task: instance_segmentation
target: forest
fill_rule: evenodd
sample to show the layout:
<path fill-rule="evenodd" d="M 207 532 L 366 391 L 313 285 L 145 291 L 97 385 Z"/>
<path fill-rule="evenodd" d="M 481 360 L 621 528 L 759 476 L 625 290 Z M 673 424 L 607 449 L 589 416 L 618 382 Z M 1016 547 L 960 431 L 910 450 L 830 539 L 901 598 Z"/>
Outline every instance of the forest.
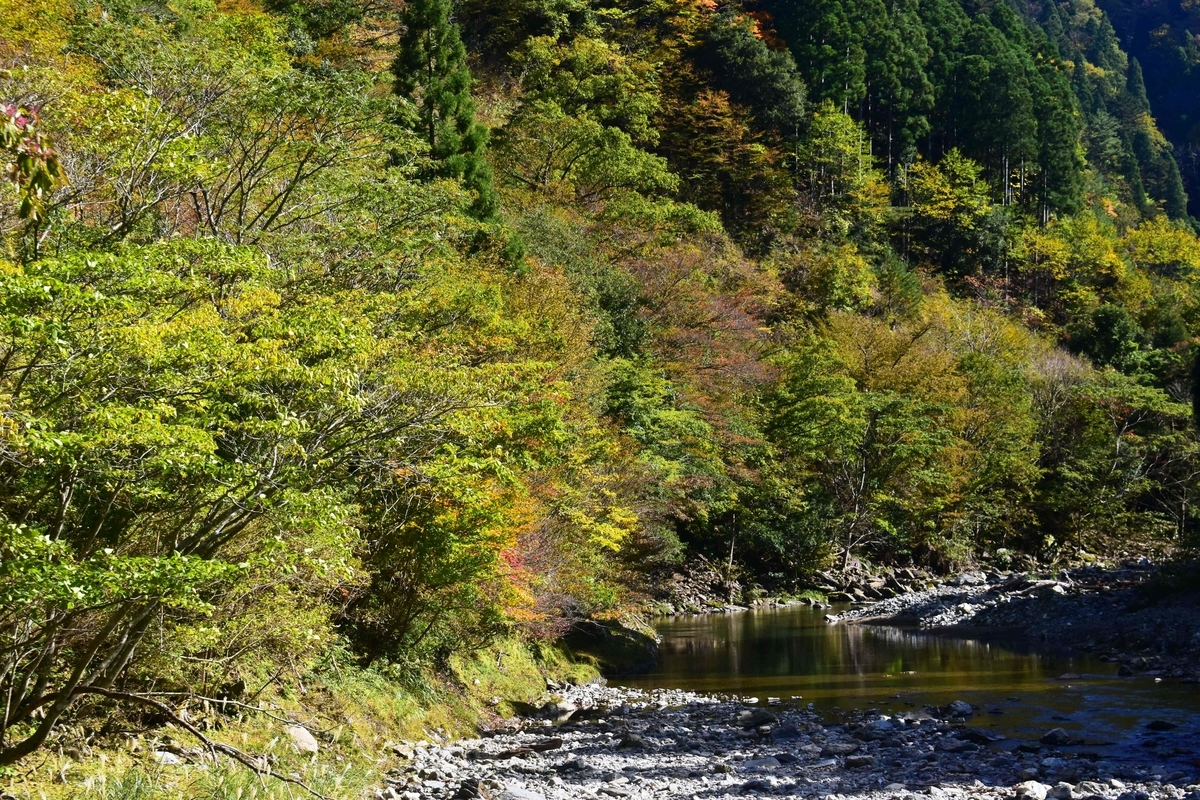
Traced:
<path fill-rule="evenodd" d="M 501 640 L 548 645 L 582 619 L 616 619 L 645 606 L 664 577 L 696 555 L 727 563 L 746 584 L 781 593 L 808 589 L 814 572 L 862 564 L 919 566 L 943 573 L 978 563 L 1064 565 L 1137 555 L 1186 558 L 1200 543 L 1200 229 L 1195 127 L 1197 27 L 1118 35 L 1133 4 L 1111 0 L 252 0 L 0 0 L 0 618 L 0 779 L 85 732 L 90 738 L 188 696 L 244 700 L 247 685 L 301 686 L 344 671 L 411 687 Z"/>

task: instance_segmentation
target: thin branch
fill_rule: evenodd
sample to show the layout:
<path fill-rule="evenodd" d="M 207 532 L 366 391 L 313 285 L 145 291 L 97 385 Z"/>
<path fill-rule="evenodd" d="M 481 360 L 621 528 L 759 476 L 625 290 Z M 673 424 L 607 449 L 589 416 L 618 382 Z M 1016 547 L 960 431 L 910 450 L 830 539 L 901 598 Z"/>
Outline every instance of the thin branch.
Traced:
<path fill-rule="evenodd" d="M 96 687 L 81 687 L 76 689 L 75 694 L 97 694 L 111 699 L 128 701 L 150 706 L 199 739 L 215 757 L 218 752 L 223 753 L 259 775 L 276 778 L 281 781 L 297 786 L 321 800 L 334 800 L 334 798 L 322 794 L 302 781 L 291 777 L 273 772 L 269 767 L 260 766 L 257 759 L 233 746 L 211 740 L 200 731 L 178 715 L 163 703 L 146 696 Z"/>

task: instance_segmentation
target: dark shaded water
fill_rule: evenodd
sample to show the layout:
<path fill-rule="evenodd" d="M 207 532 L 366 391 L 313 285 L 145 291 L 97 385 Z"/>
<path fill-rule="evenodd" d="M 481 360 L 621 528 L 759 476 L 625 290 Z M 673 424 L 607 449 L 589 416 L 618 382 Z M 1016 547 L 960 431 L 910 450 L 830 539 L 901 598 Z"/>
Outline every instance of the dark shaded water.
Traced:
<path fill-rule="evenodd" d="M 990 727 L 1014 739 L 1035 739 L 1051 728 L 1062 727 L 1113 756 L 1132 744 L 1154 751 L 1155 746 L 1184 750 L 1200 741 L 1200 687 L 1166 679 L 1161 684 L 1148 677 L 1122 678 L 1116 676 L 1117 665 L 1067 654 L 1024 649 L 1018 645 L 943 636 L 887 627 L 827 625 L 823 611 L 798 607 L 731 614 L 661 618 L 655 625 L 662 640 L 656 672 L 623 681 L 626 685 L 645 688 L 660 687 L 757 697 L 764 705 L 771 696 L 802 704 L 813 703 L 817 711 L 827 716 L 854 709 L 879 708 L 886 713 L 963 700 L 981 706 L 971 724 Z M 1144 728 L 1153 719 L 1175 723 L 1181 728 L 1168 734 L 1155 734 Z"/>

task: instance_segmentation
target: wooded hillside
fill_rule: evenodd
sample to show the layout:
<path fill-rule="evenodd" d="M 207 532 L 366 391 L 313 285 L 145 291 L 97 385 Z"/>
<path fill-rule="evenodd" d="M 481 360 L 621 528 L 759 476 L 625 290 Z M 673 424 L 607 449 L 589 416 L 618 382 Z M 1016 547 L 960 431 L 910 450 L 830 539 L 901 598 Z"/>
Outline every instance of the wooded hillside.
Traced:
<path fill-rule="evenodd" d="M 690 554 L 731 560 L 747 585 L 802 591 L 814 571 L 858 560 L 946 569 L 973 563 L 1065 563 L 1147 553 L 1186 553 L 1200 541 L 1197 352 L 1200 348 L 1200 246 L 1172 143 L 1184 119 L 1181 73 L 1127 56 L 1107 15 L 1091 1 L 769 0 L 747 6 L 703 0 L 266 1 L 7 0 L 0 4 L 0 137 L 6 174 L 0 196 L 0 766 L 14 764 L 116 709 L 146 708 L 151 691 L 234 698 L 271 675 L 294 681 L 344 668 L 413 676 L 506 635 L 551 641 L 582 617 L 612 617 L 641 606 Z M 1172 109 L 1166 137 L 1156 121 L 1159 101 Z"/>

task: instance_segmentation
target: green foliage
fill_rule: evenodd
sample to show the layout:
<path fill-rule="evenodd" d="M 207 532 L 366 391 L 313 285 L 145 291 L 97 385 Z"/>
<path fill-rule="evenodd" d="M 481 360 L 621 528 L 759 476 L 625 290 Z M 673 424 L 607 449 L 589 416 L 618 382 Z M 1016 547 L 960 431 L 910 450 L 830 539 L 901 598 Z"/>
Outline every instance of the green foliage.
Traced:
<path fill-rule="evenodd" d="M 37 220 L 40 216 L 45 197 L 66 179 L 54 148 L 40 130 L 38 115 L 29 109 L 6 104 L 0 119 L 0 152 L 4 157 L 3 173 L 6 180 L 15 185 L 19 193 L 18 213 L 21 218 Z"/>
<path fill-rule="evenodd" d="M 713 86 L 728 93 L 735 102 L 751 110 L 759 127 L 772 130 L 785 139 L 794 140 L 799 134 L 803 121 L 806 88 L 789 53 L 770 49 L 753 31 L 750 18 L 726 11 L 719 14 L 709 28 L 696 60 L 699 66 L 713 74 Z"/>
<path fill-rule="evenodd" d="M 18 67 L 0 75 L 6 108 L 0 288 L 0 691 L 0 763 L 20 761 L 94 715 L 138 716 L 110 693 L 167 692 L 186 704 L 255 683 L 361 695 L 383 725 L 404 728 L 415 697 L 435 697 L 444 676 L 519 695 L 537 670 L 533 653 L 584 617 L 614 617 L 652 596 L 662 571 L 694 552 L 734 559 L 759 581 L 793 589 L 817 569 L 858 557 L 950 568 L 1002 548 L 1046 558 L 1196 546 L 1200 441 L 1184 398 L 1199 385 L 1200 244 L 1182 215 L 1178 164 L 1152 116 L 1144 78 L 1100 12 L 938 1 L 776 3 L 754 13 L 663 1 L 626 9 L 576 0 L 428 0 L 401 4 L 75 4 L 42 0 L 0 16 L 0 53 Z M 249 791 L 250 782 L 215 768 L 197 783 L 211 793 Z M 125 781 L 87 790 L 136 794 L 157 777 L 132 770 Z M 310 764 L 295 770 L 330 787 L 342 778 Z"/>

